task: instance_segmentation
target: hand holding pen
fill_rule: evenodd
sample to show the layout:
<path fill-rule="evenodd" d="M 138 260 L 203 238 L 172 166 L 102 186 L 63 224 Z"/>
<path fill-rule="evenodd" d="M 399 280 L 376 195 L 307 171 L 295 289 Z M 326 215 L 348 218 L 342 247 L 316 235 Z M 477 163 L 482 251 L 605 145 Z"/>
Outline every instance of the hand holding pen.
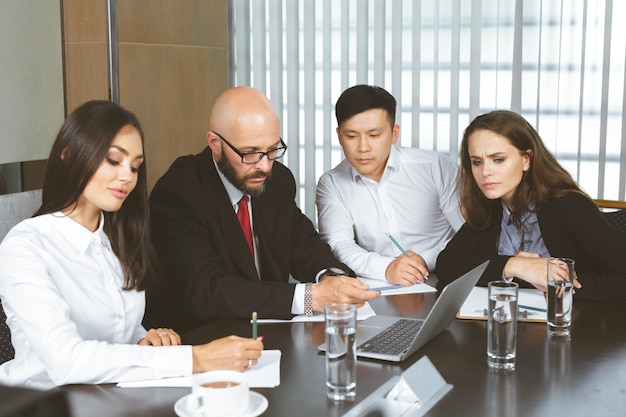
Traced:
<path fill-rule="evenodd" d="M 428 279 L 429 272 L 425 261 L 420 255 L 413 252 L 404 250 L 399 243 L 390 233 L 386 232 L 386 234 L 390 240 L 400 251 L 402 255 L 395 258 L 389 265 L 385 273 L 385 277 L 391 284 L 399 284 L 405 286 L 409 286 L 419 282 L 423 282 Z"/>

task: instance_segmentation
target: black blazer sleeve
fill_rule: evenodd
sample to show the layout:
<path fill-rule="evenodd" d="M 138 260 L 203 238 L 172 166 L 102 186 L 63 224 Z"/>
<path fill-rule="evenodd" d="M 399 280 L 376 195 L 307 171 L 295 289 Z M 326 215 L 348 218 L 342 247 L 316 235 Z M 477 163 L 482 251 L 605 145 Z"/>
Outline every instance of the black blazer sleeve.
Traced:
<path fill-rule="evenodd" d="M 544 240 L 551 256 L 572 258 L 576 262 L 575 269 L 582 286 L 576 293 L 575 298 L 626 302 L 626 236 L 610 226 L 602 217 L 596 205 L 586 197 L 576 193 L 569 193 L 538 211 L 538 218 Z"/>
<path fill-rule="evenodd" d="M 500 231 L 501 211 L 497 220 L 493 221 L 490 227 L 484 230 L 474 230 L 466 222 L 449 242 L 444 250 L 438 255 L 436 269 L 438 280 L 437 288 L 441 289 L 449 283 L 485 261 L 490 260 L 489 265 L 479 280 L 477 285 L 485 286 L 491 281 L 501 280 L 504 267 L 510 256 L 497 254 L 496 243 Z"/>
<path fill-rule="evenodd" d="M 307 281 L 312 281 L 319 270 L 338 264 L 327 246 L 321 242 L 312 224 L 295 205 L 295 181 L 287 168 L 276 162 L 263 195 L 252 200 L 253 221 L 260 267 L 259 277 L 227 193 L 214 167 L 209 148 L 201 154 L 179 158 L 155 186 L 150 197 L 151 225 L 151 236 L 166 277 L 166 286 L 158 290 L 147 291 L 147 307 L 145 325 L 149 327 L 165 322 L 175 328 L 183 330 L 213 318 L 247 318 L 256 310 L 260 317 L 290 318 L 295 285 L 288 283 L 290 272 L 294 277 Z"/>

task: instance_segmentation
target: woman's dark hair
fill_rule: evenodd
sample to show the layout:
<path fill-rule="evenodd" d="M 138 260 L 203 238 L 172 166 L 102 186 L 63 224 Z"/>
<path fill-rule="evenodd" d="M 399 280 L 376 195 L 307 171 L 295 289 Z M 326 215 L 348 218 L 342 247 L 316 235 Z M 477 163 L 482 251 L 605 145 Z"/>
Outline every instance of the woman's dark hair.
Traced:
<path fill-rule="evenodd" d="M 56 212 L 75 206 L 87 184 L 106 157 L 112 143 L 120 130 L 127 126 L 133 126 L 138 132 L 143 144 L 144 138 L 142 129 L 135 115 L 116 104 L 106 101 L 95 100 L 84 103 L 73 111 L 64 122 L 52 147 L 47 164 L 42 193 L 42 204 L 34 216 Z M 138 169 L 137 184 L 118 211 L 104 213 L 105 219 L 104 230 L 111 242 L 113 250 L 121 262 L 124 273 L 124 289 L 144 289 L 149 282 L 157 278 L 155 253 L 149 239 L 150 229 L 146 175 L 146 166 L 145 161 Z"/>
<path fill-rule="evenodd" d="M 475 229 L 483 229 L 489 226 L 492 220 L 492 213 L 496 210 L 500 210 L 501 204 L 499 199 L 489 200 L 478 187 L 472 173 L 472 167 L 468 149 L 468 141 L 473 133 L 480 130 L 488 130 L 506 138 L 522 154 L 527 155 L 530 159 L 530 166 L 528 171 L 524 172 L 520 183 L 515 190 L 509 209 L 514 220 L 519 220 L 523 212 L 528 209 L 531 203 L 535 203 L 537 210 L 545 203 L 560 197 L 569 192 L 576 192 L 589 198 L 580 188 L 567 171 L 559 164 L 554 156 L 548 151 L 536 130 L 520 115 L 511 111 L 498 110 L 476 117 L 465 130 L 461 145 L 460 154 L 461 164 L 458 177 L 461 210 L 468 224 Z"/>

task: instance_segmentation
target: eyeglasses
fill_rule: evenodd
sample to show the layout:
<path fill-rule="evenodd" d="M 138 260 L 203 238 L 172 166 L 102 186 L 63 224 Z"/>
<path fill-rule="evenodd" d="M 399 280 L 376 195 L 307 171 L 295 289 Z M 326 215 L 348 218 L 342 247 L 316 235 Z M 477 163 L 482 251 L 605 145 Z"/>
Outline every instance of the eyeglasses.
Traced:
<path fill-rule="evenodd" d="M 218 132 L 213 132 L 222 140 L 236 153 L 240 156 L 244 164 L 255 164 L 261 161 L 265 155 L 270 160 L 274 160 L 283 157 L 287 148 L 287 146 L 280 137 L 280 146 L 265 152 L 248 152 L 244 153 L 237 149 L 222 136 Z"/>

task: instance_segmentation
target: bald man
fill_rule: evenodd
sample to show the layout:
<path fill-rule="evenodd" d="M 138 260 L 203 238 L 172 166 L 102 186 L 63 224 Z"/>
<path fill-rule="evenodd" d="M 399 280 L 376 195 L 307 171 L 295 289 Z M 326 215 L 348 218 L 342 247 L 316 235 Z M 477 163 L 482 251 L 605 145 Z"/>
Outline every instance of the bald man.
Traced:
<path fill-rule="evenodd" d="M 201 153 L 178 158 L 156 184 L 150 197 L 152 240 L 164 270 L 166 285 L 156 290 L 149 290 L 145 324 L 159 323 L 182 331 L 213 318 L 249 318 L 254 310 L 262 318 L 290 318 L 294 315 L 323 311 L 323 305 L 332 302 L 347 302 L 359 305 L 380 295 L 357 280 L 350 269 L 335 258 L 327 244 L 322 242 L 311 221 L 300 211 L 295 202 L 296 185 L 292 172 L 276 160 L 283 156 L 287 146 L 280 137 L 279 119 L 269 99 L 258 90 L 248 87 L 237 87 L 225 91 L 216 101 L 210 119 L 210 130 L 207 135 L 208 145 Z M 290 274 L 302 284 L 288 283 Z"/>

